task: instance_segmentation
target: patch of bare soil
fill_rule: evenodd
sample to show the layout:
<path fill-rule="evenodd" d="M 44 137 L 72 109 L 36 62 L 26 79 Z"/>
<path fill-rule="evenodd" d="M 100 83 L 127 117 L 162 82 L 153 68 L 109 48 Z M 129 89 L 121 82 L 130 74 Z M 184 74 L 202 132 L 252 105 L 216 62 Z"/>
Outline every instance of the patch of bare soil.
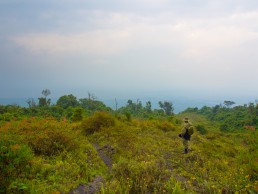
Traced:
<path fill-rule="evenodd" d="M 82 184 L 80 185 L 76 188 L 70 191 L 69 194 L 94 194 L 98 192 L 101 188 L 105 181 L 103 177 L 99 176 L 97 176 L 93 181 L 87 184 Z M 115 149 L 111 146 L 110 145 L 106 145 L 102 147 L 100 147 L 97 145 L 93 145 L 96 149 L 99 155 L 102 160 L 111 171 L 112 167 L 112 160 L 111 158 L 114 153 L 115 153 Z"/>
<path fill-rule="evenodd" d="M 107 165 L 110 171 L 112 168 L 112 156 L 115 152 L 115 150 L 112 146 L 108 145 L 106 145 L 102 147 L 99 148 L 97 145 L 94 145 L 94 146 L 96 149 L 99 155 L 102 160 L 106 165 L 106 167 Z"/>
<path fill-rule="evenodd" d="M 82 185 L 84 184 L 78 186 L 78 187 L 73 190 L 68 193 L 70 194 L 94 194 L 98 192 L 101 188 L 102 184 L 104 184 L 104 180 L 103 177 L 99 176 L 97 177 L 91 182 L 85 185 Z"/>

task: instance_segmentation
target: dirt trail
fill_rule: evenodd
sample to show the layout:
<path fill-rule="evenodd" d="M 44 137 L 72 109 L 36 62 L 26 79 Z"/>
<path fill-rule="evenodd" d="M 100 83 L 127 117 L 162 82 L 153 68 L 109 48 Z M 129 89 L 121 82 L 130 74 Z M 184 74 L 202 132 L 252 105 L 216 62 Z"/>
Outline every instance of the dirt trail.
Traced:
<path fill-rule="evenodd" d="M 99 176 L 97 176 L 93 181 L 87 184 L 82 184 L 80 185 L 76 188 L 70 191 L 69 194 L 94 194 L 98 192 L 101 188 L 105 181 L 103 177 Z M 110 146 L 111 145 L 106 145 L 102 147 L 97 146 L 99 145 L 93 144 L 103 162 L 104 162 L 111 172 L 112 166 L 112 162 L 111 155 L 115 153 L 115 149 Z"/>
<path fill-rule="evenodd" d="M 103 177 L 99 176 L 97 177 L 91 182 L 85 185 L 82 184 L 78 186 L 78 187 L 73 190 L 68 193 L 70 194 L 94 194 L 101 189 L 101 187 L 104 182 L 104 181 Z"/>
<path fill-rule="evenodd" d="M 110 171 L 112 168 L 112 160 L 111 158 L 114 153 L 115 153 L 115 149 L 111 146 L 110 145 L 106 145 L 102 147 L 97 146 L 99 145 L 94 144 L 94 146 L 96 149 L 99 155 L 102 160 L 106 165 L 109 169 Z"/>

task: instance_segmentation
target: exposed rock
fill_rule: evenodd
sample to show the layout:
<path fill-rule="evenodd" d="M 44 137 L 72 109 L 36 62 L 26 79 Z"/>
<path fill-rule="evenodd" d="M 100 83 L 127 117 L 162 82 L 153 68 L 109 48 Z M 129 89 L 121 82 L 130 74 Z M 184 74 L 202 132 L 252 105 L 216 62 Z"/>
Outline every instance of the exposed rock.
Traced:
<path fill-rule="evenodd" d="M 78 187 L 73 190 L 68 193 L 70 194 L 94 194 L 102 188 L 100 187 L 104 184 L 104 180 L 103 177 L 99 176 L 95 178 L 91 183 L 84 185 L 82 184 L 78 186 Z"/>

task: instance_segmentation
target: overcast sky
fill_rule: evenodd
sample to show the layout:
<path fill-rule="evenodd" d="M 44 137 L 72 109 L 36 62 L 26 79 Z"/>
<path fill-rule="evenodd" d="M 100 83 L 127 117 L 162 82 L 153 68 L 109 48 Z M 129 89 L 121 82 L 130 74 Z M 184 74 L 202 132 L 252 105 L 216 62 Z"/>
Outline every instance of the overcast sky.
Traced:
<path fill-rule="evenodd" d="M 100 98 L 127 98 L 187 96 L 191 98 L 224 99 L 233 99 L 243 97 L 255 100 L 258 96 L 258 0 L 252 0 L 61 0 L 0 0 L 0 97 L 39 97 L 43 89 L 50 89 L 53 97 L 58 97 L 68 94 L 73 94 L 80 97 L 87 96 L 88 91 Z"/>

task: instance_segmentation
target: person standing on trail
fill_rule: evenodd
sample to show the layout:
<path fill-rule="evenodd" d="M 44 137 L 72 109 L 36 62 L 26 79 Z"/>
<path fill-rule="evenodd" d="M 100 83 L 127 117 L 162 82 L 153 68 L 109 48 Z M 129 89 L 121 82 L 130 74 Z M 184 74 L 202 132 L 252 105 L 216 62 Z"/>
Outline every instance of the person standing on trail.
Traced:
<path fill-rule="evenodd" d="M 184 153 L 187 154 L 189 150 L 189 147 L 188 142 L 190 141 L 191 137 L 191 136 L 193 133 L 193 128 L 192 124 L 187 117 L 186 119 L 185 117 L 184 121 L 184 125 L 182 129 L 182 131 L 179 135 L 180 138 L 181 136 L 183 143 L 184 149 Z"/>

